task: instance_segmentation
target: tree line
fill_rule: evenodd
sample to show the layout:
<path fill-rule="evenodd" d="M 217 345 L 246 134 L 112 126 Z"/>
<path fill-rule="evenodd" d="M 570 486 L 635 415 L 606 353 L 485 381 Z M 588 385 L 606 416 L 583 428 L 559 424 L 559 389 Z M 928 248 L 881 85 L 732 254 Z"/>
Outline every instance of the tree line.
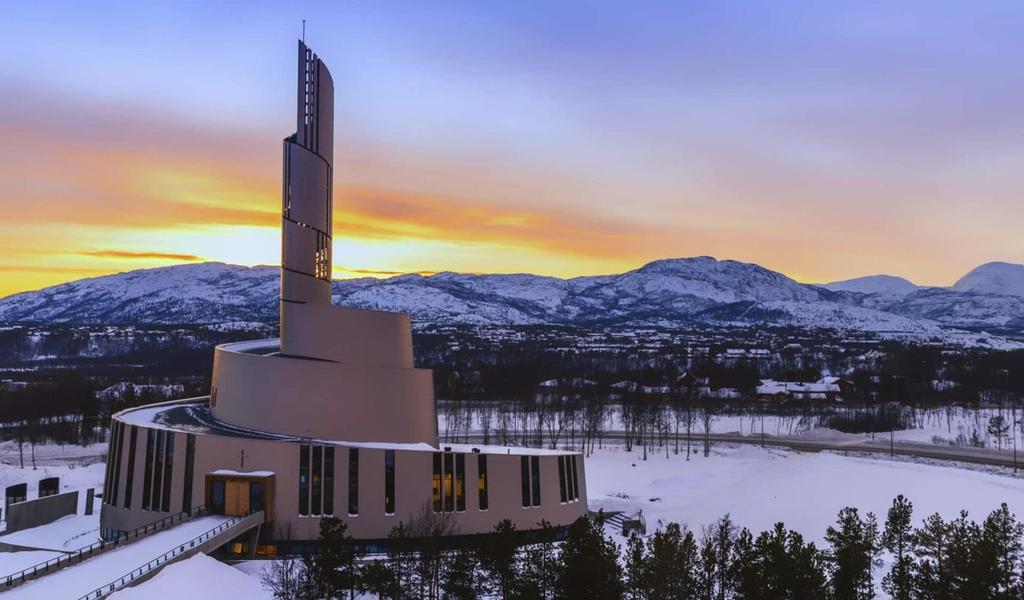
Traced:
<path fill-rule="evenodd" d="M 497 524 L 491 534 L 463 538 L 453 547 L 444 540 L 453 533 L 449 515 L 434 515 L 427 506 L 418 518 L 392 529 L 385 554 L 366 558 L 347 534 L 345 522 L 335 518 L 322 518 L 316 551 L 300 560 L 276 560 L 262 575 L 263 584 L 280 600 L 320 600 L 353 598 L 358 593 L 388 600 L 473 600 L 484 597 L 505 600 L 871 600 L 880 589 L 896 600 L 1010 599 L 1023 597 L 1024 527 L 1003 503 L 980 523 L 970 520 L 966 511 L 949 521 L 934 513 L 914 528 L 912 503 L 902 495 L 894 499 L 883 524 L 871 513 L 862 516 L 855 508 L 845 507 L 826 531 L 822 548 L 780 523 L 758 534 L 737 526 L 727 515 L 697 534 L 674 522 L 647 537 L 631 536 L 623 548 L 604 532 L 604 515 L 576 520 L 558 542 L 555 529 L 543 522 L 539 539 L 527 543 L 508 519 Z"/>

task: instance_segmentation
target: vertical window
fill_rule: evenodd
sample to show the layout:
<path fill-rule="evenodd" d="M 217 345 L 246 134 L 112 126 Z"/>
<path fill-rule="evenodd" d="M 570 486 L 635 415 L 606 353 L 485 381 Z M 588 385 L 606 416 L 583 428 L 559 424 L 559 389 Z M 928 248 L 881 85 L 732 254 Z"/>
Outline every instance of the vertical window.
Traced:
<path fill-rule="evenodd" d="M 579 500 L 578 472 L 577 463 L 577 457 L 574 455 L 566 458 L 571 466 L 572 482 L 572 492 L 573 500 Z"/>
<path fill-rule="evenodd" d="M 455 483 L 456 505 L 456 510 L 461 512 L 466 510 L 465 487 L 465 454 L 457 454 L 455 457 Z"/>
<path fill-rule="evenodd" d="M 312 446 L 312 474 L 310 482 L 311 488 L 311 515 L 322 515 L 322 478 L 323 446 Z"/>
<path fill-rule="evenodd" d="M 167 431 L 166 437 L 163 481 L 162 484 L 162 511 L 167 512 L 171 511 L 170 502 L 172 482 L 174 444 L 175 434 L 171 431 Z"/>
<path fill-rule="evenodd" d="M 156 431 L 151 429 L 147 429 L 146 454 L 144 468 L 144 476 L 142 506 L 143 510 L 151 510 L 151 505 L 152 474 L 154 462 L 155 444 Z"/>
<path fill-rule="evenodd" d="M 161 489 L 161 484 L 163 476 L 164 450 L 166 435 L 166 431 L 160 430 L 156 432 L 156 440 L 155 459 L 153 473 L 153 488 L 150 501 L 152 510 L 156 511 L 160 511 Z"/>
<path fill-rule="evenodd" d="M 484 511 L 488 510 L 488 492 L 487 469 L 487 456 L 483 454 L 478 454 L 478 476 L 479 510 Z"/>
<path fill-rule="evenodd" d="M 121 463 L 123 451 L 124 423 L 116 422 L 116 435 L 111 435 L 114 439 L 112 445 L 113 455 L 113 468 L 109 498 L 109 505 L 116 505 L 119 494 L 119 487 L 121 467 Z"/>
<path fill-rule="evenodd" d="M 532 481 L 532 494 L 533 506 L 541 506 L 540 479 L 539 456 L 532 456 L 531 459 Z"/>
<path fill-rule="evenodd" d="M 182 507 L 182 512 L 190 512 L 192 508 L 193 482 L 194 474 L 195 434 L 187 434 L 186 438 L 185 461 L 185 470 L 183 486 Z"/>
<path fill-rule="evenodd" d="M 300 445 L 299 470 L 299 500 L 298 504 L 299 508 L 299 514 L 304 516 L 309 514 L 309 456 L 310 446 L 306 445 Z"/>
<path fill-rule="evenodd" d="M 530 470 L 529 457 L 524 455 L 521 458 L 521 498 L 523 507 L 531 507 L 530 481 Z"/>
<path fill-rule="evenodd" d="M 454 508 L 453 477 L 453 454 L 446 452 L 444 456 L 443 489 L 444 512 L 452 512 Z"/>
<path fill-rule="evenodd" d="M 111 476 L 113 465 L 113 446 L 116 438 L 115 434 L 118 421 L 112 420 L 110 430 L 108 446 L 108 454 L 105 469 L 103 487 L 103 504 L 110 504 Z"/>
<path fill-rule="evenodd" d="M 264 505 L 263 501 L 264 497 L 264 484 L 260 481 L 249 481 L 249 508 L 250 512 L 256 512 L 264 510 Z"/>
<path fill-rule="evenodd" d="M 323 513 L 327 515 L 334 515 L 334 464 L 335 450 L 334 446 L 324 447 L 324 466 L 323 489 Z"/>
<path fill-rule="evenodd" d="M 359 489 L 359 452 L 358 448 L 349 448 L 349 455 L 348 484 L 348 514 L 353 516 L 358 515 L 359 509 L 358 497 Z"/>
<path fill-rule="evenodd" d="M 138 427 L 131 427 L 130 432 L 130 438 L 125 490 L 124 508 L 131 508 L 132 497 L 133 493 L 133 481 L 135 466 L 135 457 L 137 446 L 137 437 Z"/>
<path fill-rule="evenodd" d="M 395 513 L 395 450 L 385 450 L 385 473 L 385 513 L 390 515 Z"/>
<path fill-rule="evenodd" d="M 442 492 L 441 488 L 442 472 L 442 453 L 434 453 L 433 456 L 432 495 L 433 508 L 434 512 L 442 512 Z"/>
<path fill-rule="evenodd" d="M 566 503 L 568 500 L 567 496 L 566 465 L 566 457 L 562 455 L 557 456 L 558 462 L 559 487 L 560 499 L 561 503 Z"/>

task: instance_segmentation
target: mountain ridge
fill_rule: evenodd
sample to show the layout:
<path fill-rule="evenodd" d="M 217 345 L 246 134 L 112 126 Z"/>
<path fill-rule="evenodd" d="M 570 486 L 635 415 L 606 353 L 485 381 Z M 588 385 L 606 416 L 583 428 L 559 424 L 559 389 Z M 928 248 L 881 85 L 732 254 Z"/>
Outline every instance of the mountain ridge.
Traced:
<path fill-rule="evenodd" d="M 524 324 L 664 326 L 688 324 L 773 325 L 829 329 L 898 332 L 923 336 L 943 336 L 948 328 L 995 329 L 1024 332 L 1024 295 L 993 293 L 992 289 L 1024 290 L 1024 265 L 971 271 L 970 289 L 924 288 L 878 276 L 822 285 L 804 284 L 756 264 L 704 256 L 653 261 L 639 268 L 617 274 L 562 278 L 521 273 L 476 275 L 446 272 L 431 275 L 405 274 L 384 279 L 364 278 L 333 281 L 334 303 L 363 308 L 409 312 L 417 321 L 475 324 Z M 42 322 L 81 324 L 267 323 L 277 319 L 278 266 L 245 267 L 223 263 L 198 263 L 138 270 L 75 281 L 0 299 L 0 322 Z"/>

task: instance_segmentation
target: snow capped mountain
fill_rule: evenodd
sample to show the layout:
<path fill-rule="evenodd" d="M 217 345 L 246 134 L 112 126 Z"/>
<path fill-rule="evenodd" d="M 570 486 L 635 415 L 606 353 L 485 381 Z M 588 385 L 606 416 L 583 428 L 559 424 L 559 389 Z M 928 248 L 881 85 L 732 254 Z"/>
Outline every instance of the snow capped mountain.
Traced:
<path fill-rule="evenodd" d="M 769 325 L 941 336 L 951 327 L 995 327 L 1005 331 L 1024 331 L 1024 296 L 991 293 L 987 288 L 1013 289 L 1013 265 L 1000 266 L 994 277 L 984 264 L 962 280 L 982 271 L 967 283 L 981 290 L 918 288 L 906 280 L 888 276 L 877 276 L 819 286 L 801 284 L 781 274 L 753 264 L 703 257 L 660 260 L 623 274 L 562 279 L 525 274 L 505 275 L 471 275 L 445 272 L 429 276 L 403 275 L 385 279 L 335 280 L 333 287 L 334 302 L 339 305 L 409 312 L 417 321 L 482 324 L 649 325 Z M 136 271 L 79 281 L 0 299 L 0 322 L 59 322 L 89 324 L 204 324 L 271 323 L 277 320 L 278 269 L 274 267 L 242 267 L 215 262 Z"/>
<path fill-rule="evenodd" d="M 990 262 L 977 267 L 960 279 L 952 286 L 953 290 L 963 292 L 977 292 L 1024 297 L 1024 265 L 1001 262 Z"/>
<path fill-rule="evenodd" d="M 824 288 L 835 291 L 842 291 L 866 294 L 876 294 L 894 297 L 903 297 L 921 288 L 904 278 L 888 275 L 873 275 L 824 284 Z"/>

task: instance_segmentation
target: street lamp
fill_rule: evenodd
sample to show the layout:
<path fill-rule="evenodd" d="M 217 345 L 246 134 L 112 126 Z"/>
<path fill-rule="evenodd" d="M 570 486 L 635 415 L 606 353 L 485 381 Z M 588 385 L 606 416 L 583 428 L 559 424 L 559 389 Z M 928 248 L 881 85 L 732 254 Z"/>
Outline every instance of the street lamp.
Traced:
<path fill-rule="evenodd" d="M 1016 475 L 1018 469 L 1017 462 L 1016 436 L 1017 431 L 1016 430 L 1020 425 L 1022 421 L 1018 420 L 1014 422 L 1014 429 L 1012 437 L 1013 443 L 1013 470 Z"/>

